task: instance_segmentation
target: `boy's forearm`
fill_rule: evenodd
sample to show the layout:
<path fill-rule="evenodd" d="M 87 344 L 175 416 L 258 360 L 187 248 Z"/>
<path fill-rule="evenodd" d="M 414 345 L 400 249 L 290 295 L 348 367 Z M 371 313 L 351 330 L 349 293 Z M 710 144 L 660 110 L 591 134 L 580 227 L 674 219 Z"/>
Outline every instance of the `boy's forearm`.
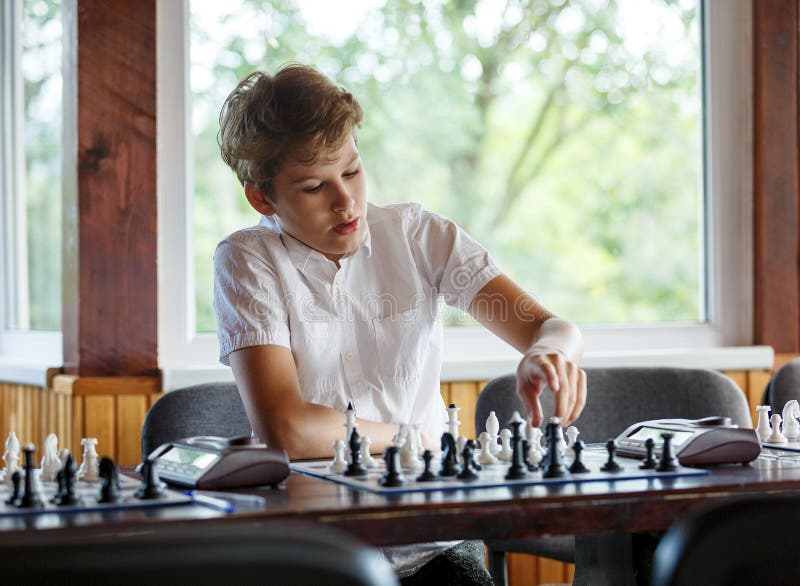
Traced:
<path fill-rule="evenodd" d="M 559 351 L 574 362 L 579 362 L 583 353 L 583 340 L 582 335 L 578 327 L 569 321 L 556 317 L 550 317 L 540 324 L 528 351 L 549 349 Z"/>

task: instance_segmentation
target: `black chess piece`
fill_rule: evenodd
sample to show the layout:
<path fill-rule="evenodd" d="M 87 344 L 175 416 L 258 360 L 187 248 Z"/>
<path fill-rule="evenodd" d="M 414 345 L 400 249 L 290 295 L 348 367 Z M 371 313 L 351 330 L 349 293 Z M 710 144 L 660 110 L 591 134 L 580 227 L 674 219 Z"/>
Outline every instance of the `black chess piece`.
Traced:
<path fill-rule="evenodd" d="M 584 464 L 582 461 L 582 453 L 585 448 L 585 443 L 581 440 L 577 440 L 573 446 L 575 457 L 568 470 L 573 474 L 580 474 L 589 473 L 590 471 Z"/>
<path fill-rule="evenodd" d="M 477 448 L 476 442 L 471 439 L 467 440 L 465 445 L 469 445 L 472 449 L 471 465 L 474 471 L 481 471 L 483 467 L 477 460 L 474 456 L 475 451 Z"/>
<path fill-rule="evenodd" d="M 50 500 L 51 503 L 56 503 L 57 499 L 64 493 L 66 489 L 65 484 L 65 477 L 62 464 L 62 467 L 56 473 L 55 477 L 55 481 L 57 484 L 57 490 L 53 496 Z"/>
<path fill-rule="evenodd" d="M 522 450 L 522 440 L 520 430 L 521 425 L 523 421 L 519 420 L 508 423 L 512 429 L 512 436 L 511 440 L 512 448 L 512 453 L 511 464 L 505 476 L 505 480 L 518 480 L 527 477 L 528 473 L 527 468 L 524 464 Z"/>
<path fill-rule="evenodd" d="M 457 476 L 458 480 L 469 481 L 477 480 L 479 476 L 476 472 L 474 466 L 475 461 L 474 458 L 474 444 L 468 441 L 465 445 L 462 452 L 462 456 L 464 464 L 462 470 Z"/>
<path fill-rule="evenodd" d="M 458 463 L 455 440 L 450 432 L 444 432 L 441 438 L 441 450 L 442 452 L 441 467 L 439 475 L 445 477 L 456 476 L 460 471 L 460 466 Z"/>
<path fill-rule="evenodd" d="M 431 464 L 433 457 L 433 453 L 429 450 L 425 450 L 422 456 L 424 463 L 424 470 L 420 476 L 418 476 L 416 480 L 419 482 L 426 482 L 436 480 L 436 475 L 432 472 L 431 468 Z"/>
<path fill-rule="evenodd" d="M 165 485 L 160 481 L 154 460 L 146 459 L 136 468 L 143 479 L 134 494 L 135 497 L 141 500 L 151 500 L 160 498 L 164 495 Z"/>
<path fill-rule="evenodd" d="M 386 470 L 384 474 L 378 482 L 381 486 L 388 487 L 397 487 L 405 484 L 405 479 L 402 473 L 399 463 L 399 454 L 397 446 L 391 446 L 386 449 L 384 456 L 386 466 Z"/>
<path fill-rule="evenodd" d="M 15 505 L 21 496 L 22 479 L 22 475 L 19 470 L 15 470 L 11 475 L 12 487 L 12 493 L 10 496 L 5 502 L 6 505 Z"/>
<path fill-rule="evenodd" d="M 35 470 L 34 457 L 35 447 L 31 444 L 26 444 L 23 448 L 25 462 L 24 467 L 25 472 L 24 479 L 24 492 L 14 504 L 20 508 L 43 508 L 44 504 L 40 496 L 34 480 L 34 468 Z"/>
<path fill-rule="evenodd" d="M 652 438 L 648 438 L 645 442 L 646 453 L 646 457 L 643 463 L 638 468 L 645 470 L 651 469 L 655 469 L 658 463 L 657 459 L 655 457 L 655 442 Z"/>
<path fill-rule="evenodd" d="M 560 448 L 561 430 L 561 419 L 556 417 L 551 417 L 545 427 L 545 434 L 547 449 L 545 456 L 543 459 L 544 465 L 543 478 L 563 478 L 569 476 L 569 471 L 563 461 L 563 455 Z"/>
<path fill-rule="evenodd" d="M 523 463 L 530 472 L 534 472 L 538 469 L 537 465 L 530 462 L 530 442 L 526 439 L 522 439 L 522 443 Z"/>
<path fill-rule="evenodd" d="M 74 506 L 80 504 L 81 500 L 75 491 L 77 468 L 72 455 L 70 453 L 65 460 L 58 474 L 60 474 L 62 479 L 62 485 L 58 494 L 54 497 L 53 502 L 58 506 Z"/>
<path fill-rule="evenodd" d="M 673 452 L 672 444 L 673 434 L 669 433 L 662 433 L 661 437 L 663 441 L 661 458 L 656 469 L 657 472 L 670 472 L 678 470 L 678 461 Z"/>
<path fill-rule="evenodd" d="M 344 473 L 345 476 L 350 476 L 363 477 L 368 475 L 368 472 L 365 466 L 360 462 L 361 456 L 361 440 L 357 430 L 354 428 L 351 433 L 349 440 L 349 444 L 351 459 Z"/>
<path fill-rule="evenodd" d="M 101 479 L 101 486 L 97 498 L 97 503 L 116 503 L 122 501 L 122 496 L 118 474 L 118 468 L 111 458 L 107 457 L 102 457 L 98 466 L 98 473 Z"/>
<path fill-rule="evenodd" d="M 608 453 L 608 459 L 606 463 L 601 467 L 601 471 L 615 473 L 621 471 L 622 467 L 616 462 L 615 458 L 617 446 L 615 439 L 609 439 L 606 444 L 606 448 Z"/>

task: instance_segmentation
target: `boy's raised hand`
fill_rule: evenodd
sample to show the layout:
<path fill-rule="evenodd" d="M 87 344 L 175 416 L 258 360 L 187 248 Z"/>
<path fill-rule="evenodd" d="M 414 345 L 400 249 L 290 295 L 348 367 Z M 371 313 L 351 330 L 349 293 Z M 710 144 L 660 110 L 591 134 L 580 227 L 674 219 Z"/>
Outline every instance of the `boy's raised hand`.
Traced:
<path fill-rule="evenodd" d="M 561 351 L 550 348 L 533 346 L 523 357 L 517 369 L 517 392 L 533 419 L 533 425 L 538 427 L 543 419 L 542 407 L 539 396 L 547 385 L 555 394 L 555 407 L 553 415 L 561 418 L 563 426 L 569 425 L 578 418 L 584 407 L 586 400 L 586 374 L 576 363 L 566 357 Z"/>

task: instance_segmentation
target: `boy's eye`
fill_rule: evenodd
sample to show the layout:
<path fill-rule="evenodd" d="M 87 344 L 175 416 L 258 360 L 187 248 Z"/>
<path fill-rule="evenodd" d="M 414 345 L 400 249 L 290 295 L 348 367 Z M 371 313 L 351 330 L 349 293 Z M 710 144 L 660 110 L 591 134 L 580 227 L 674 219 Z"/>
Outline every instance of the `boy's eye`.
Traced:
<path fill-rule="evenodd" d="M 321 183 L 313 187 L 307 188 L 306 187 L 303 191 L 307 193 L 315 193 L 321 190 L 323 184 Z"/>
<path fill-rule="evenodd" d="M 344 173 L 344 177 L 349 178 L 356 176 L 359 172 L 359 168 L 357 168 L 355 170 L 348 172 L 346 172 Z"/>

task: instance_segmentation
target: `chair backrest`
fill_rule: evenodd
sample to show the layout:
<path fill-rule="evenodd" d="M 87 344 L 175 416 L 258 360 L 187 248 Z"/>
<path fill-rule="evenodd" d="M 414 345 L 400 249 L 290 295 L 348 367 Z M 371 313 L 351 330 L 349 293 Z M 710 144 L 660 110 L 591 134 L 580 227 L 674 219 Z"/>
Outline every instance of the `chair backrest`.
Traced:
<path fill-rule="evenodd" d="M 106 584 L 125 585 L 157 584 L 206 585 L 235 584 L 250 585 L 273 584 L 301 586 L 320 584 L 339 586 L 395 586 L 398 582 L 387 559 L 376 550 L 357 541 L 348 534 L 323 525 L 282 521 L 262 522 L 229 519 L 222 523 L 199 522 L 177 525 L 120 525 L 116 532 L 113 526 L 82 530 L 79 535 L 63 531 L 29 531 L 0 536 L 3 584 Z"/>
<path fill-rule="evenodd" d="M 704 586 L 728 586 L 766 584 L 773 586 L 794 585 L 800 583 L 800 556 L 798 552 L 797 528 L 800 524 L 800 500 L 796 497 L 758 497 L 750 499 L 735 501 L 704 512 L 683 521 L 667 532 L 657 547 L 653 562 L 652 586 L 686 586 L 700 584 Z"/>
<path fill-rule="evenodd" d="M 763 404 L 770 405 L 773 413 L 781 413 L 786 403 L 790 400 L 794 399 L 800 401 L 800 358 L 796 358 L 786 363 L 774 373 L 765 390 Z"/>
<path fill-rule="evenodd" d="M 734 423 L 744 427 L 753 427 L 745 395 L 729 377 L 712 370 L 653 367 L 649 368 L 587 368 L 587 401 L 583 413 L 574 424 L 580 432 L 580 438 L 588 443 L 601 442 L 616 437 L 631 425 L 640 421 L 667 418 L 683 418 L 694 419 L 715 415 L 730 417 Z M 484 431 L 487 418 L 491 410 L 495 412 L 503 428 L 515 410 L 524 415 L 522 403 L 516 393 L 516 375 L 506 375 L 490 381 L 480 394 L 476 408 L 476 433 Z M 553 393 L 546 391 L 540 394 L 545 418 L 553 413 Z"/>
<path fill-rule="evenodd" d="M 206 435 L 225 437 L 233 437 L 251 434 L 252 429 L 235 383 L 229 382 L 203 384 L 170 391 L 153 404 L 146 415 L 142 430 L 142 451 L 143 457 L 164 443 L 187 437 Z"/>

